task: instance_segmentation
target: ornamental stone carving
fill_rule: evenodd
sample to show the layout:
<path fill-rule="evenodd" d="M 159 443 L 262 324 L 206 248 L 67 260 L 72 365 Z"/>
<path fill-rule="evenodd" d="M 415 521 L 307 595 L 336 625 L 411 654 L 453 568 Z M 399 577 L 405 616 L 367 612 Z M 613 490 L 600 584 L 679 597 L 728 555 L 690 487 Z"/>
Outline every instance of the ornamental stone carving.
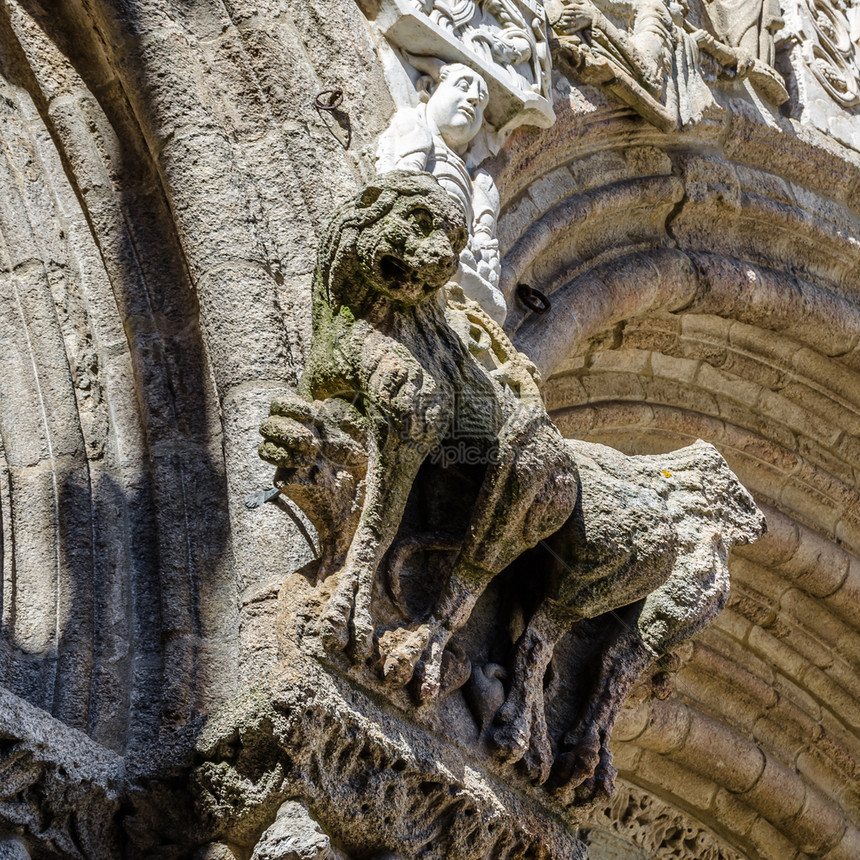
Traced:
<path fill-rule="evenodd" d="M 794 116 L 834 136 L 855 149 L 860 148 L 860 66 L 858 62 L 857 41 L 860 30 L 860 9 L 827 0 L 796 0 L 785 5 L 786 27 L 784 33 L 787 57 L 796 82 L 798 97 L 792 105 Z"/>
<path fill-rule="evenodd" d="M 412 54 L 432 56 L 449 63 L 462 63 L 475 69 L 486 80 L 491 96 L 487 111 L 487 120 L 496 131 L 504 132 L 523 124 L 546 127 L 552 124 L 554 117 L 551 102 L 551 69 L 544 10 L 540 0 L 383 0 L 376 24 L 391 42 Z"/>
<path fill-rule="evenodd" d="M 414 107 L 406 106 L 397 111 L 388 130 L 380 137 L 377 168 L 380 173 L 396 171 L 419 172 L 426 171 L 434 175 L 444 190 L 462 206 L 469 234 L 467 246 L 462 250 L 456 279 L 468 296 L 476 301 L 501 325 L 507 310 L 504 298 L 498 288 L 500 271 L 498 244 L 495 235 L 499 206 L 498 192 L 491 175 L 471 163 L 469 148 L 482 128 L 484 113 L 490 98 L 485 78 L 461 63 L 443 64 L 431 58 L 410 57 L 412 63 L 423 67 L 428 73 L 420 82 L 427 101 Z"/>
<path fill-rule="evenodd" d="M 835 71 L 855 62 L 853 7 L 783 1 L 784 29 L 771 17 L 736 32 L 700 1 L 596 0 L 585 26 L 570 17 L 551 39 L 541 4 L 521 0 L 259 0 L 229 3 L 10 0 L 3 4 L 0 62 L 3 197 L 0 213 L 0 857 L 225 860 L 582 860 L 598 829 L 646 855 L 702 860 L 765 856 L 860 858 L 857 782 L 860 487 L 856 466 L 860 431 L 859 171 L 845 146 L 858 108 Z M 726 600 L 728 549 L 761 531 L 761 517 L 720 456 L 699 436 L 717 444 L 767 509 L 772 535 L 733 556 L 732 598 L 719 623 L 700 632 Z M 774 67 L 789 78 L 792 103 L 778 112 L 761 76 Z M 494 291 L 500 268 L 504 294 L 524 300 L 503 332 Z M 795 121 L 817 105 L 830 137 Z M 820 79 L 802 52 L 813 42 L 821 48 Z M 581 85 L 590 61 L 612 77 Z M 242 504 L 257 489 L 274 504 Z"/>
<path fill-rule="evenodd" d="M 843 107 L 852 107 L 860 103 L 860 71 L 858 67 L 855 46 L 850 33 L 850 23 L 844 10 L 835 7 L 827 0 L 804 0 L 801 9 L 804 19 L 801 32 L 804 57 L 809 69 L 830 97 Z"/>
<path fill-rule="evenodd" d="M 708 111 L 719 109 L 708 84 L 715 79 L 740 82 L 746 78 L 774 104 L 784 103 L 788 96 L 780 76 L 771 66 L 774 54 L 772 33 L 782 19 L 775 19 L 765 28 L 746 27 L 746 18 L 750 16 L 757 22 L 762 18 L 762 10 L 746 9 L 750 2 L 735 4 L 745 15 L 730 14 L 729 4 L 714 1 L 707 6 L 712 20 L 708 28 L 694 24 L 687 1 L 639 0 L 621 14 L 609 3 L 605 13 L 600 4 L 585 0 L 551 0 L 546 8 L 556 37 L 555 56 L 561 70 L 573 79 L 605 88 L 665 132 L 698 124 Z"/>
<path fill-rule="evenodd" d="M 602 845 L 612 846 L 611 834 L 624 841 L 620 844 L 627 850 L 625 856 L 632 855 L 638 848 L 642 856 L 659 860 L 742 860 L 742 856 L 686 815 L 639 788 L 620 781 L 616 795 L 607 804 L 596 807 L 589 816 L 589 826 L 583 832 L 592 860 L 600 860 Z"/>
<path fill-rule="evenodd" d="M 480 307 L 450 281 L 468 236 L 462 210 L 432 175 L 397 172 L 381 176 L 335 214 L 321 245 L 314 285 L 314 338 L 298 393 L 275 401 L 262 429 L 261 457 L 277 467 L 273 484 L 302 508 L 319 532 L 319 555 L 285 586 L 281 613 L 282 653 L 306 654 L 387 699 L 423 725 L 448 732 L 491 769 L 570 808 L 611 793 L 614 777 L 608 738 L 625 695 L 650 664 L 704 626 L 722 607 L 728 593 L 727 556 L 732 544 L 753 541 L 765 527 L 762 516 L 715 449 L 701 442 L 669 455 L 630 458 L 606 447 L 564 440 L 543 408 L 535 369 Z"/>
<path fill-rule="evenodd" d="M 752 56 L 771 66 L 775 63 L 775 34 L 784 27 L 784 21 L 781 15 L 779 0 L 705 0 L 705 6 L 714 34 L 721 40 L 732 47 L 742 49 Z"/>
<path fill-rule="evenodd" d="M 385 173 L 398 170 L 431 172 L 466 212 L 469 241 L 462 254 L 456 281 L 497 323 L 503 323 L 508 308 L 499 290 L 500 262 L 495 232 L 500 199 L 493 178 L 478 166 L 484 158 L 496 150 L 509 131 L 523 124 L 547 127 L 554 122 L 551 95 L 551 60 L 543 4 L 530 0 L 384 0 L 374 23 L 399 52 L 397 60 L 405 74 L 393 93 L 398 110 L 379 144 L 377 172 Z"/>

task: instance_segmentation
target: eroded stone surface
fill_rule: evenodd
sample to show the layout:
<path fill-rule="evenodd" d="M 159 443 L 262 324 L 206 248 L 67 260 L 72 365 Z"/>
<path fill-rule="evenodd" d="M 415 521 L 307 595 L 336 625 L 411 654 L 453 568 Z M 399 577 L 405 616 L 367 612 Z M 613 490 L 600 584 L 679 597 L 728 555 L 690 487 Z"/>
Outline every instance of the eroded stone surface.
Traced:
<path fill-rule="evenodd" d="M 0 833 L 9 838 L 0 838 L 0 856 L 7 860 L 23 860 L 30 857 L 88 858 L 117 856 L 120 852 L 119 814 L 121 799 L 126 789 L 122 759 L 114 753 L 101 747 L 85 735 L 56 721 L 39 709 L 4 690 L 0 690 Z"/>
<path fill-rule="evenodd" d="M 529 802 L 477 762 L 467 765 L 449 738 L 416 727 L 412 722 L 386 712 L 351 683 L 328 672 L 295 650 L 268 679 L 236 704 L 217 715 L 198 742 L 198 764 L 194 772 L 199 814 L 211 835 L 241 846 L 254 846 L 268 827 L 275 838 L 310 833 L 307 845 L 324 845 L 329 838 L 349 854 L 437 858 L 548 858 L 582 858 L 578 841 L 550 810 Z M 327 836 L 322 838 L 302 814 L 302 827 L 280 830 L 275 816 L 288 798 L 301 798 Z"/>
<path fill-rule="evenodd" d="M 4 805 L 3 831 L 18 833 L 2 850 L 116 856 L 99 828 L 118 810 L 113 799 L 95 804 L 105 748 L 120 758 L 131 781 L 114 783 L 124 850 L 145 857 L 194 855 L 199 839 L 189 828 L 187 754 L 207 713 L 261 677 L 279 657 L 276 607 L 286 571 L 312 559 L 313 528 L 281 499 L 250 512 L 242 499 L 268 486 L 270 468 L 255 457 L 256 429 L 269 401 L 293 391 L 310 341 L 310 275 L 318 235 L 331 212 L 372 175 L 376 143 L 395 111 L 384 44 L 365 22 L 379 10 L 373 0 L 270 0 L 216 7 L 165 0 L 129 4 L 6 2 L 0 27 L 3 147 L 0 516 L 3 524 L 1 682 L 39 711 L 10 710 L 16 758 L 4 789 L 33 791 Z M 557 124 L 542 133 L 522 128 L 484 165 L 500 191 L 499 239 L 510 329 L 550 379 L 545 389 L 563 433 L 657 456 L 703 437 L 716 444 L 767 509 L 771 535 L 735 559 L 728 609 L 650 685 L 663 696 L 676 663 L 683 663 L 668 699 L 644 704 L 635 690 L 615 732 L 614 767 L 639 784 L 749 857 L 857 856 L 857 647 L 858 605 L 856 217 L 858 187 L 853 138 L 854 10 L 819 1 L 783 5 L 785 49 L 776 59 L 793 99 L 779 116 L 761 82 L 724 76 L 708 83 L 726 110 L 684 131 L 661 135 L 604 89 L 553 79 Z M 511 682 L 509 654 L 488 654 L 474 664 L 456 638 L 444 656 L 455 690 L 438 706 L 446 743 L 490 763 L 489 734 Z M 514 291 L 522 280 L 551 296 L 553 310 L 541 318 L 526 313 Z M 404 574 L 385 598 L 415 610 L 407 542 L 399 554 Z M 200 856 L 246 860 L 250 842 L 211 844 Z M 344 102 L 331 114 L 312 107 L 317 92 L 341 86 Z M 63 725 L 76 727 L 96 743 L 70 742 L 77 768 L 62 754 Z M 347 426 L 324 442 L 353 458 L 357 446 Z M 23 730 L 47 715 L 51 736 L 34 747 Z M 102 815 L 102 825 L 75 828 L 80 845 L 69 847 L 70 820 Z M 388 688 L 401 713 L 414 713 L 415 701 Z M 493 774 L 530 790 L 518 767 Z M 446 535 L 437 535 L 427 557 L 445 560 Z M 551 736 L 573 720 L 562 713 L 550 719 Z M 549 695 L 571 676 L 550 673 Z M 469 335 L 468 312 L 452 328 Z M 710 29 L 692 2 L 693 24 Z M 627 30 L 629 3 L 614 25 Z M 361 682 L 376 690 L 373 666 Z"/>
<path fill-rule="evenodd" d="M 274 484 L 297 501 L 320 526 L 321 558 L 287 583 L 281 598 L 283 650 L 312 653 L 370 687 L 385 691 L 407 713 L 420 704 L 419 719 L 429 727 L 446 728 L 502 771 L 545 787 L 568 807 L 611 794 L 615 774 L 608 742 L 619 709 L 634 683 L 651 662 L 703 627 L 724 605 L 728 592 L 728 554 L 733 544 L 753 541 L 765 527 L 763 517 L 715 449 L 703 443 L 660 458 L 630 458 L 609 449 L 563 440 L 549 420 L 534 382 L 533 369 L 480 308 L 441 283 L 456 263 L 458 225 L 433 177 L 382 176 L 335 216 L 317 268 L 314 346 L 297 396 L 288 407 L 278 400 L 262 430 L 261 456 L 278 466 Z M 338 477 L 349 465 L 332 472 L 333 439 L 347 416 L 352 439 L 366 452 L 367 489 Z M 423 263 L 436 250 L 449 256 L 448 268 Z M 598 667 L 591 683 L 584 674 L 586 656 Z M 333 510 L 321 516 L 318 499 L 327 500 Z M 565 636 L 569 642 L 555 662 L 557 646 Z"/>

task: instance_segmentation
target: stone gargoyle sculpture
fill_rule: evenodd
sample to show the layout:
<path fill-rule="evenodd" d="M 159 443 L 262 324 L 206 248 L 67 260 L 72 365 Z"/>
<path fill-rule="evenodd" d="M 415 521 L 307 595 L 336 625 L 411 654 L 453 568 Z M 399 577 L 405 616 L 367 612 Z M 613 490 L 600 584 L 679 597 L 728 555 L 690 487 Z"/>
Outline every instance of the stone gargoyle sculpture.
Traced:
<path fill-rule="evenodd" d="M 608 746 L 612 724 L 627 694 L 651 662 L 697 631 L 720 611 L 728 593 L 727 556 L 733 544 L 753 541 L 764 529 L 763 517 L 718 452 L 704 441 L 662 456 L 628 457 L 607 447 L 563 439 L 542 405 L 536 370 L 485 312 L 450 281 L 467 238 L 463 211 L 429 174 L 390 173 L 379 177 L 336 213 L 321 244 L 313 289 L 313 337 L 310 355 L 297 394 L 276 400 L 262 428 L 261 457 L 276 466 L 274 485 L 302 509 L 319 533 L 319 557 L 303 572 L 316 583 L 312 605 L 301 608 L 301 648 L 365 672 L 393 692 L 405 688 L 425 714 L 458 688 L 475 716 L 475 741 L 553 791 L 569 792 L 581 785 L 575 800 L 610 791 L 614 773 Z M 589 654 L 592 665 L 570 661 L 571 640 Z M 557 679 L 572 666 L 582 676 L 573 686 Z"/>

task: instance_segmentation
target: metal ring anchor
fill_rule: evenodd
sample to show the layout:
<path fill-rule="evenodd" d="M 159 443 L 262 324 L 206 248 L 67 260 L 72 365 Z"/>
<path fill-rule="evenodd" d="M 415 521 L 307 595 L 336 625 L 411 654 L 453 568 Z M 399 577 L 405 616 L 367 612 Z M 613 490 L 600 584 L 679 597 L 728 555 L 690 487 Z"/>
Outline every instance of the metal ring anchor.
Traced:
<path fill-rule="evenodd" d="M 517 285 L 516 289 L 516 293 L 521 302 L 532 311 L 540 315 L 545 314 L 551 310 L 551 303 L 548 297 L 540 291 L 522 283 Z"/>
<path fill-rule="evenodd" d="M 340 107 L 343 102 L 344 93 L 341 87 L 321 91 L 315 96 L 313 101 L 314 107 L 320 110 L 333 111 Z"/>

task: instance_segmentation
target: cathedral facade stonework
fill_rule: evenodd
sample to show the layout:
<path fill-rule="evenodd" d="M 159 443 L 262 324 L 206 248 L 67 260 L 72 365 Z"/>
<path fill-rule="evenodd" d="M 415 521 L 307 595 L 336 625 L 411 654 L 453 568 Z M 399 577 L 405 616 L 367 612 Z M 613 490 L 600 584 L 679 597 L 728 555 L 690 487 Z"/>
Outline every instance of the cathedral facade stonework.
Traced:
<path fill-rule="evenodd" d="M 64 0 L 4 0 L 0 9 L 0 529 L 0 857 L 232 860 L 804 860 L 854 860 L 860 853 L 860 8 L 848 0 Z"/>

